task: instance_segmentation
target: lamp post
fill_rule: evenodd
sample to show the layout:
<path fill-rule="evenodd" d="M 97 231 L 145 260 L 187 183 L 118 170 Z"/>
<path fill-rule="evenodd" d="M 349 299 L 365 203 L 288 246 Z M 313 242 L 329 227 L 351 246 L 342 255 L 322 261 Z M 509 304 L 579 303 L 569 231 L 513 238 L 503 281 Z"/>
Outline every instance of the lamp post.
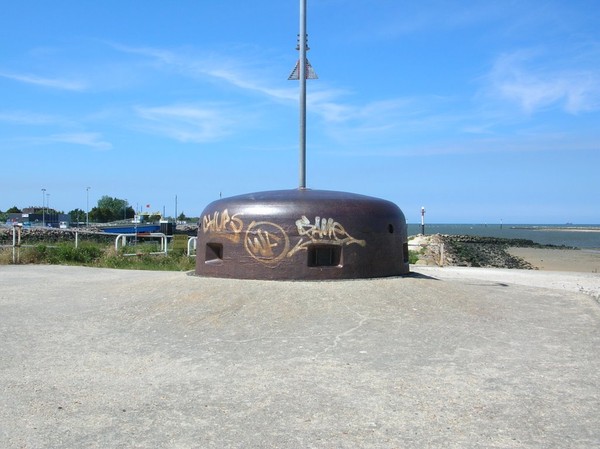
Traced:
<path fill-rule="evenodd" d="M 300 53 L 299 60 L 288 80 L 299 80 L 300 84 L 300 90 L 299 139 L 300 146 L 299 162 L 299 189 L 306 189 L 306 79 L 316 79 L 317 76 L 307 59 L 306 54 L 308 50 L 306 27 L 306 10 L 307 0 L 300 0 L 300 21 L 299 25 L 300 31 L 298 37 L 298 44 L 297 49 Z"/>
<path fill-rule="evenodd" d="M 41 189 L 42 193 L 42 213 L 43 217 L 42 222 L 42 226 L 45 227 L 45 200 L 46 194 L 45 196 L 46 189 L 44 188 Z"/>
<path fill-rule="evenodd" d="M 49 221 L 50 223 L 51 221 L 50 213 L 49 202 L 49 198 L 50 194 L 48 193 L 46 193 L 46 210 L 48 211 Z"/>
<path fill-rule="evenodd" d="M 307 48 L 306 43 L 307 39 L 306 34 L 306 0 L 300 0 L 300 23 L 299 50 L 300 54 L 299 67 L 300 95 L 300 115 L 299 138 L 300 140 L 299 185 L 300 190 L 306 188 L 306 54 Z"/>
<path fill-rule="evenodd" d="M 89 226 L 89 193 L 90 187 L 86 187 L 86 226 Z"/>

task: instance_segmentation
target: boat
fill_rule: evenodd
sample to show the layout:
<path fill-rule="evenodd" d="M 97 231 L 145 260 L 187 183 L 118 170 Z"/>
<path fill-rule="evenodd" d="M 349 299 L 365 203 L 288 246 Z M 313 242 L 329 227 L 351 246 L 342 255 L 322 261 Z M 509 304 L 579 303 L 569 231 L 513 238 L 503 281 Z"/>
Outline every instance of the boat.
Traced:
<path fill-rule="evenodd" d="M 124 224 L 119 225 L 111 225 L 100 227 L 101 230 L 106 233 L 117 234 L 126 234 L 133 233 L 137 234 L 142 233 L 148 233 L 159 232 L 161 228 L 160 224 Z"/>
<path fill-rule="evenodd" d="M 173 225 L 169 220 L 161 219 L 158 221 L 148 221 L 151 215 L 143 213 L 141 214 L 136 214 L 134 218 L 129 222 L 120 221 L 107 224 L 99 227 L 103 232 L 111 234 L 140 234 L 161 232 L 167 234 L 173 234 Z"/>

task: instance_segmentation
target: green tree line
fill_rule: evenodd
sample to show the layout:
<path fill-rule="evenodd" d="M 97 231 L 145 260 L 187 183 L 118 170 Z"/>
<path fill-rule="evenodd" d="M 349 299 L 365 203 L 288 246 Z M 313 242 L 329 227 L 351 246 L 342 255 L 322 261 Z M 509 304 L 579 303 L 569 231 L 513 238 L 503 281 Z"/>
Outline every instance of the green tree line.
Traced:
<path fill-rule="evenodd" d="M 89 221 L 96 223 L 103 223 L 121 220 L 130 220 L 134 218 L 135 214 L 133 207 L 128 204 L 127 200 L 112 197 L 104 195 L 98 201 L 97 206 L 93 207 L 89 212 Z M 86 212 L 78 208 L 68 212 L 71 222 L 77 222 L 81 223 L 86 222 L 87 218 Z M 10 213 L 23 213 L 16 205 L 4 212 L 0 211 L 0 218 L 3 222 L 7 220 Z M 46 213 L 63 213 L 63 212 L 48 208 L 44 209 Z M 177 218 L 180 222 L 188 219 L 183 212 Z M 42 207 L 33 207 L 33 213 L 42 213 Z"/>

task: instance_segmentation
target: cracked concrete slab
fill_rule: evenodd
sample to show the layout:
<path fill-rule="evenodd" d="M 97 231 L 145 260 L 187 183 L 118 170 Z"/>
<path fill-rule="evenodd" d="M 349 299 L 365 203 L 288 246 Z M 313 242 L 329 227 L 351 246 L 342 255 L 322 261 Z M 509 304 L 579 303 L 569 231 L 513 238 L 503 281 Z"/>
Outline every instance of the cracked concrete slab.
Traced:
<path fill-rule="evenodd" d="M 543 447 L 586 448 L 600 446 L 600 304 L 576 287 L 581 280 L 590 291 L 598 287 L 598 277 L 541 278 L 542 272 L 418 267 L 410 277 L 368 280 L 324 282 L 286 282 L 207 279 L 180 273 L 127 271 L 55 266 L 0 266 L 0 446 L 8 448 L 108 447 L 121 448 L 257 447 L 266 448 L 444 447 L 453 448 L 498 447 Z"/>

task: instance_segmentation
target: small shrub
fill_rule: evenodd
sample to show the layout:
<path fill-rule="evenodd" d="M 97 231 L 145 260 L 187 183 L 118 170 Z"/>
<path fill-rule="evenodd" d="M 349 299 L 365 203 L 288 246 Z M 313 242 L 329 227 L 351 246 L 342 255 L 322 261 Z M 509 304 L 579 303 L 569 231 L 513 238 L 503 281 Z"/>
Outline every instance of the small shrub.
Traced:
<path fill-rule="evenodd" d="M 416 251 L 410 250 L 409 251 L 409 264 L 415 264 L 418 262 L 420 253 Z"/>
<path fill-rule="evenodd" d="M 76 248 L 73 243 L 68 242 L 55 245 L 40 244 L 30 247 L 22 247 L 17 249 L 16 263 L 25 264 L 49 264 L 82 265 L 107 268 L 124 269 L 183 271 L 193 270 L 195 266 L 195 258 L 186 256 L 181 250 L 171 251 L 166 255 L 162 254 L 150 254 L 159 250 L 157 242 L 145 242 L 141 244 L 121 248 L 117 251 L 112 244 L 85 242 L 81 244 Z M 12 248 L 0 250 L 0 264 L 13 264 Z"/>
<path fill-rule="evenodd" d="M 13 257 L 12 252 L 12 248 L 0 248 L 0 265 L 6 265 L 12 263 Z"/>

